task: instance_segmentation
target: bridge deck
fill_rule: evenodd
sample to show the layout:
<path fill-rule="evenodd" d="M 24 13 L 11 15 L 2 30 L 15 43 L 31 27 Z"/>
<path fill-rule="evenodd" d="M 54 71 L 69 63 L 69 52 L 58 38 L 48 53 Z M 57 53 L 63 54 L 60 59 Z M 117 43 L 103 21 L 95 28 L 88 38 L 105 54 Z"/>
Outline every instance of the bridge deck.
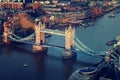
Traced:
<path fill-rule="evenodd" d="M 57 30 L 45 29 L 41 29 L 41 32 L 52 34 L 63 36 L 65 36 L 65 32 Z"/>

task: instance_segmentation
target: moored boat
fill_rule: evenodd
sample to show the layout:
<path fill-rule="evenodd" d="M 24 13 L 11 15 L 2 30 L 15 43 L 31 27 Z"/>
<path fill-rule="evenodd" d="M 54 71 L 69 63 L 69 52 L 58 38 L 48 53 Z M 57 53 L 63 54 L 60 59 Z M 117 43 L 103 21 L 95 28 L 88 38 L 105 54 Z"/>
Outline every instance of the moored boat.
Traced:
<path fill-rule="evenodd" d="M 90 22 L 88 22 L 89 27 L 90 26 L 94 25 L 94 23 Z"/>
<path fill-rule="evenodd" d="M 113 14 L 110 15 L 109 18 L 114 18 L 115 16 L 114 12 Z"/>
<path fill-rule="evenodd" d="M 117 44 L 118 41 L 116 40 L 112 40 L 110 41 L 109 41 L 105 44 L 109 46 L 112 45 Z"/>

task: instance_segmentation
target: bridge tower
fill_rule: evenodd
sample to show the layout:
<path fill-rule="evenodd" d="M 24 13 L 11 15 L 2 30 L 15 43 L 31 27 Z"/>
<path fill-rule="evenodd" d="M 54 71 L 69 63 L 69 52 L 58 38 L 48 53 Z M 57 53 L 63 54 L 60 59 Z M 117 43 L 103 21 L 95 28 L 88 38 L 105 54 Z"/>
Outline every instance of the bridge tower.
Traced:
<path fill-rule="evenodd" d="M 63 50 L 63 52 L 62 57 L 65 58 L 72 58 L 76 57 L 76 52 L 74 52 L 73 53 L 72 48 L 74 45 L 74 40 L 75 30 L 76 29 L 72 28 L 71 24 L 69 27 L 65 29 L 65 50 Z"/>
<path fill-rule="evenodd" d="M 74 40 L 75 29 L 72 28 L 71 25 L 69 27 L 65 29 L 65 49 L 70 50 L 72 49 L 70 48 L 74 46 L 73 38 Z"/>
<path fill-rule="evenodd" d="M 11 24 L 8 22 L 4 22 L 4 28 L 3 37 L 4 35 L 3 42 L 7 43 L 6 44 L 10 43 L 8 39 L 8 35 L 10 38 L 12 35 L 12 31 L 10 27 L 11 27 Z"/>
<path fill-rule="evenodd" d="M 44 47 L 40 44 L 45 43 L 45 34 L 41 32 L 42 31 L 40 30 L 45 28 L 45 25 L 40 22 L 37 24 L 39 25 L 35 24 L 35 33 L 36 37 L 35 40 L 35 44 L 33 46 L 33 52 L 35 53 L 40 52 L 46 49 L 44 48 L 46 47 Z"/>

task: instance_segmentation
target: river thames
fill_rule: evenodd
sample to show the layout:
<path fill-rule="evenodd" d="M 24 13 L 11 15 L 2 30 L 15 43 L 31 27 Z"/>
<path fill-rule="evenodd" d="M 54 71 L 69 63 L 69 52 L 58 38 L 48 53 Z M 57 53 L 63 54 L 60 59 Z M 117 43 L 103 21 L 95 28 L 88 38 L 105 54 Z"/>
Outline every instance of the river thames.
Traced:
<path fill-rule="evenodd" d="M 61 57 L 62 49 L 52 48 L 52 47 L 48 49 L 48 53 L 46 55 L 40 54 L 32 54 L 31 52 L 25 51 L 18 49 L 13 48 L 15 47 L 5 47 L 0 49 L 0 80 L 68 80 L 68 79 L 72 73 L 72 72 L 81 67 L 86 66 L 90 66 L 96 64 L 98 59 L 97 58 L 97 57 L 92 59 L 88 57 L 85 57 L 78 53 L 77 56 L 77 60 L 75 61 L 65 61 L 61 60 Z M 90 48 L 94 50 L 100 51 L 104 51 L 110 48 L 111 47 L 106 46 L 106 42 L 110 40 L 115 39 L 120 33 L 120 14 L 116 14 L 116 17 L 114 18 L 109 18 L 107 17 L 111 14 L 109 13 L 105 15 L 94 20 L 95 24 L 93 26 L 87 27 L 86 28 L 82 27 L 76 26 L 76 36 L 86 45 Z M 47 39 L 48 43 L 64 46 L 64 37 L 52 35 L 53 36 Z M 24 64 L 28 64 L 28 67 L 24 67 Z"/>

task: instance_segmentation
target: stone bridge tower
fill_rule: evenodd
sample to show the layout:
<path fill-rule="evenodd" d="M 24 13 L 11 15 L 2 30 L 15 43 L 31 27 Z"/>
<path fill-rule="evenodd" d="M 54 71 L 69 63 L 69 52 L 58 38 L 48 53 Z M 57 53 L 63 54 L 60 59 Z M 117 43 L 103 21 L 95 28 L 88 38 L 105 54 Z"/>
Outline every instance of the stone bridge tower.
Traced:
<path fill-rule="evenodd" d="M 71 24 L 69 27 L 65 29 L 65 49 L 67 50 L 71 50 L 71 49 L 74 45 L 74 41 L 75 29 L 71 27 Z"/>
<path fill-rule="evenodd" d="M 35 39 L 35 44 L 33 46 L 33 52 L 36 53 L 42 51 L 44 48 L 41 44 L 45 43 L 45 33 L 41 32 L 41 29 L 45 29 L 45 24 L 43 24 L 40 22 L 37 24 L 35 24 L 35 36 L 36 34 Z"/>
<path fill-rule="evenodd" d="M 75 33 L 75 29 L 71 27 L 71 24 L 69 27 L 65 29 L 65 50 L 63 50 L 62 58 L 63 57 L 65 59 L 71 58 L 75 58 L 76 56 L 76 52 L 72 51 L 72 47 L 74 46 L 74 39 Z"/>

